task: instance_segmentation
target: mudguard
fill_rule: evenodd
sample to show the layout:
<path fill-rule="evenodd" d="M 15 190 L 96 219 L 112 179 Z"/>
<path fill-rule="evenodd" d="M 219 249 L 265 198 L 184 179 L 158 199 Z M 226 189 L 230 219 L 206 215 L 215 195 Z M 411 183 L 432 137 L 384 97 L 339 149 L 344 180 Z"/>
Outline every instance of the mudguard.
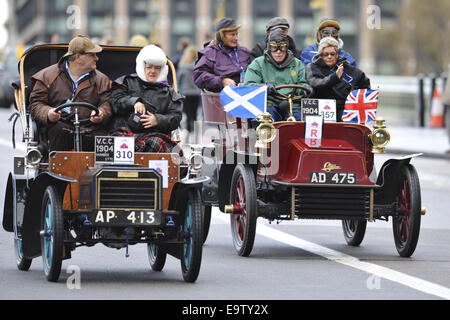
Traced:
<path fill-rule="evenodd" d="M 15 187 L 16 183 L 15 178 L 12 174 L 13 173 L 9 173 L 5 193 L 4 210 L 2 223 L 3 227 L 4 230 L 8 232 L 14 232 L 13 220 L 14 208 L 14 201 Z"/>
<path fill-rule="evenodd" d="M 201 189 L 204 182 L 208 182 L 210 178 L 206 176 L 202 176 L 197 178 L 184 179 L 174 185 L 170 198 L 169 205 L 169 210 L 177 210 L 179 203 L 184 203 L 180 201 L 184 201 L 187 194 L 186 190 L 190 188 L 200 189 L 199 190 L 201 193 Z"/>
<path fill-rule="evenodd" d="M 390 159 L 383 163 L 378 176 L 377 181 L 377 185 L 381 186 L 376 191 L 374 197 L 374 204 L 391 204 L 394 202 L 399 190 L 401 180 L 400 177 L 401 167 L 409 164 L 412 158 L 422 155 L 422 153 L 415 154 L 409 155 L 403 157 Z"/>
<path fill-rule="evenodd" d="M 63 196 L 68 183 L 77 182 L 77 180 L 70 178 L 53 174 L 48 172 L 44 172 L 37 176 L 30 186 L 30 190 L 26 200 L 23 225 L 22 241 L 24 257 L 29 258 L 34 258 L 41 255 L 41 243 L 40 238 L 41 218 L 41 214 L 42 201 L 45 190 L 50 185 L 54 185 L 62 196 Z"/>

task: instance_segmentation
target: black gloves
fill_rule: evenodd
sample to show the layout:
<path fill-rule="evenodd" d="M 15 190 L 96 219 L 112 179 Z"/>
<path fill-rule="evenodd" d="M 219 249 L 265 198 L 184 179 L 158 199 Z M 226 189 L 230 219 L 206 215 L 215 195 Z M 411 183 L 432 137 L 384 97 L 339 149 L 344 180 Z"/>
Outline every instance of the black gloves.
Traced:
<path fill-rule="evenodd" d="M 278 94 L 277 90 L 276 90 L 274 85 L 270 83 L 268 83 L 267 86 L 267 94 L 273 96 L 277 95 Z"/>

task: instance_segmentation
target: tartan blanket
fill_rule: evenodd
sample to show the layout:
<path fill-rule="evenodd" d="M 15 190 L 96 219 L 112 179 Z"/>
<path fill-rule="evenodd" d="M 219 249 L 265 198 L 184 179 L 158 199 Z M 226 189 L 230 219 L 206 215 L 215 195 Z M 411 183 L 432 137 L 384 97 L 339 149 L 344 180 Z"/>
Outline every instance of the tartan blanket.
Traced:
<path fill-rule="evenodd" d="M 172 151 L 172 150 L 177 144 L 171 140 L 171 138 L 166 134 L 156 132 L 148 133 L 133 133 L 130 129 L 123 127 L 116 129 L 109 133 L 110 136 L 119 136 L 134 137 L 135 141 L 135 152 L 147 152 L 168 153 Z"/>

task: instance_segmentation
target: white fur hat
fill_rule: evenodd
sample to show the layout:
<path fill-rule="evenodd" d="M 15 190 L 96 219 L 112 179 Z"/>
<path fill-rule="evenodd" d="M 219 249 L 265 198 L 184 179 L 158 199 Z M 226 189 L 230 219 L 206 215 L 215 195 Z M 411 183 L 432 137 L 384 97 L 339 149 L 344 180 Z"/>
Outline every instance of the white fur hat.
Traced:
<path fill-rule="evenodd" d="M 166 56 L 163 50 L 155 45 L 151 44 L 152 45 L 148 45 L 141 49 L 136 59 L 136 72 L 139 78 L 144 81 L 148 82 L 145 75 L 145 63 L 157 66 L 161 66 L 161 72 L 156 82 L 161 82 L 167 80 L 168 71 L 167 60 Z"/>

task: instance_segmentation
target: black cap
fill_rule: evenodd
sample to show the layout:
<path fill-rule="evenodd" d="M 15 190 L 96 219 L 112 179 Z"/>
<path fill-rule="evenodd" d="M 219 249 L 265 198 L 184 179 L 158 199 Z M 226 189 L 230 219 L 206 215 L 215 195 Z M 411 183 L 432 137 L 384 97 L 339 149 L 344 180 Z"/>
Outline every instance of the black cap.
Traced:
<path fill-rule="evenodd" d="M 287 20 L 287 19 L 280 17 L 275 17 L 270 19 L 266 26 L 266 32 L 269 31 L 275 27 L 280 28 L 288 29 L 290 26 Z"/>
<path fill-rule="evenodd" d="M 289 43 L 288 35 L 284 34 L 283 29 L 277 28 L 276 29 L 272 31 L 268 37 L 268 43 L 273 42 L 279 43 L 283 42 L 285 43 Z"/>

